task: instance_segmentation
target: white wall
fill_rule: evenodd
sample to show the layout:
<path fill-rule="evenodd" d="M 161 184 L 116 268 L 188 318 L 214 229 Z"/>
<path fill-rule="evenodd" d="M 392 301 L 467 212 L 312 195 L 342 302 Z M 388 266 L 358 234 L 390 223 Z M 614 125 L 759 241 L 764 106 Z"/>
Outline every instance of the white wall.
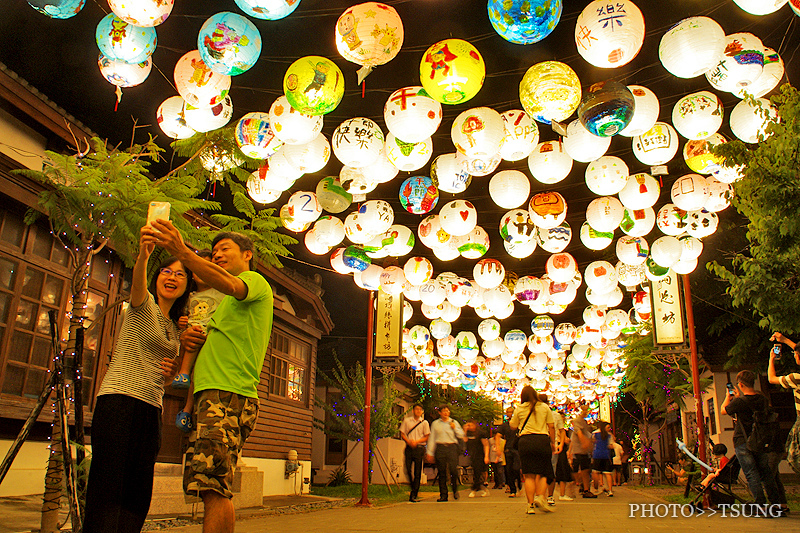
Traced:
<path fill-rule="evenodd" d="M 11 468 L 0 485 L 0 497 L 18 496 L 36 494 L 42 494 L 44 490 L 44 482 L 47 463 L 49 456 L 48 442 L 33 442 L 29 441 L 24 443 L 12 464 Z M 13 443 L 13 440 L 0 440 L 0 455 L 4 458 Z"/>
<path fill-rule="evenodd" d="M 286 495 L 291 495 L 300 493 L 302 484 L 302 493 L 309 493 L 311 473 L 311 461 L 300 461 L 301 469 L 296 475 L 291 475 L 288 480 L 284 478 L 286 460 L 276 459 L 268 459 L 248 457 L 243 457 L 242 460 L 245 465 L 255 467 L 264 473 L 263 496 Z"/>
<path fill-rule="evenodd" d="M 41 170 L 46 143 L 45 138 L 3 110 L 0 110 L 0 152 L 10 157 L 26 167 L 35 170 Z"/>

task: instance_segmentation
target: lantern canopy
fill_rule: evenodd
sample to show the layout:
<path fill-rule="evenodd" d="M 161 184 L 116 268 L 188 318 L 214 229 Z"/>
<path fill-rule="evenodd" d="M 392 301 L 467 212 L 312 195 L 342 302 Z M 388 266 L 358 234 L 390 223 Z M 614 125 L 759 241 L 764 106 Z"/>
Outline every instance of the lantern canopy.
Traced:
<path fill-rule="evenodd" d="M 664 67 L 675 76 L 681 78 L 692 78 L 704 73 L 715 66 L 725 47 L 725 33 L 721 26 L 711 18 L 699 16 L 687 18 L 675 25 L 664 34 L 659 45 L 659 57 Z"/>
<path fill-rule="evenodd" d="M 344 94 L 344 77 L 338 66 L 329 59 L 318 56 L 306 56 L 295 61 L 286 71 L 283 82 L 284 93 L 291 106 L 302 113 L 313 115 L 324 115 L 334 110 L 340 102 Z"/>
<path fill-rule="evenodd" d="M 564 63 L 556 61 L 544 61 L 530 67 L 520 83 L 520 101 L 524 109 L 529 116 L 542 123 L 549 124 L 554 120 L 560 122 L 569 117 L 577 108 L 581 100 L 581 88 L 580 81 L 574 71 Z"/>
<path fill-rule="evenodd" d="M 347 61 L 363 66 L 358 72 L 358 80 L 360 84 L 371 70 L 390 61 L 398 54 L 403 43 L 404 35 L 403 25 L 399 15 L 394 8 L 385 4 L 376 2 L 367 2 L 349 7 L 339 18 L 336 25 L 335 34 L 336 45 L 339 52 Z"/>
<path fill-rule="evenodd" d="M 204 62 L 212 71 L 226 75 L 238 75 L 250 69 L 260 57 L 262 45 L 261 36 L 259 30 L 247 17 L 231 12 L 222 12 L 214 15 L 205 21 L 198 34 L 197 47 Z"/>
<path fill-rule="evenodd" d="M 601 137 L 609 137 L 619 133 L 628 126 L 632 119 L 635 107 L 635 101 L 632 93 L 627 87 L 614 80 L 592 84 L 583 96 L 577 111 L 580 121 L 589 132 Z"/>
<path fill-rule="evenodd" d="M 102 54 L 107 58 L 132 63 L 141 63 L 153 53 L 157 44 L 157 37 L 155 29 L 151 27 L 142 27 L 134 26 L 122 20 L 113 13 L 108 13 L 97 25 L 95 36 L 96 42 Z"/>
<path fill-rule="evenodd" d="M 486 69 L 483 58 L 475 47 L 466 41 L 459 39 L 446 39 L 431 46 L 424 54 L 420 64 L 420 80 L 427 93 L 439 102 L 447 104 L 458 104 L 466 102 L 476 95 L 483 85 Z"/>
<path fill-rule="evenodd" d="M 631 0 L 611 3 L 605 0 L 593 0 L 578 16 L 575 29 L 575 40 L 579 54 L 592 65 L 603 68 L 613 68 L 625 65 L 637 55 L 642 46 L 645 34 L 645 25 L 643 15 L 637 6 Z"/>
<path fill-rule="evenodd" d="M 496 32 L 502 37 L 511 43 L 523 45 L 532 44 L 540 41 L 546 37 L 554 30 L 560 19 L 563 5 L 561 0 L 488 0 L 487 5 L 489 19 Z"/>

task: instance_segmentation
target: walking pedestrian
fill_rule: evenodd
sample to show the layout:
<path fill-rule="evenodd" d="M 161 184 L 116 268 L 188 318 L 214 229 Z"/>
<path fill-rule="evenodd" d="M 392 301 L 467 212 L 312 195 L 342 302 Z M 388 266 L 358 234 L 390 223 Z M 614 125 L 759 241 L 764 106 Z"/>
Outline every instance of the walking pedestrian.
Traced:
<path fill-rule="evenodd" d="M 613 436 L 608 430 L 609 424 L 604 421 L 598 421 L 597 424 L 598 429 L 592 434 L 593 441 L 592 464 L 592 474 L 596 485 L 603 484 L 603 493 L 613 498 L 613 483 L 612 479 L 613 471 L 613 467 L 610 450 L 613 450 Z"/>
<path fill-rule="evenodd" d="M 570 454 L 572 457 L 572 470 L 577 489 L 582 491 L 583 498 L 596 498 L 597 496 L 591 492 L 591 479 L 590 475 L 591 465 L 591 456 L 592 448 L 591 435 L 585 417 L 588 413 L 588 405 L 584 402 L 579 405 L 579 410 L 576 416 L 571 420 L 572 432 L 572 437 L 570 443 Z"/>
<path fill-rule="evenodd" d="M 493 489 L 502 489 L 505 485 L 505 446 L 506 442 L 498 431 L 498 427 L 492 430 L 493 435 L 490 441 L 490 458 L 494 484 Z"/>
<path fill-rule="evenodd" d="M 478 494 L 482 497 L 488 496 L 488 492 L 485 487 L 483 479 L 487 471 L 487 466 L 490 462 L 489 445 L 488 437 L 485 432 L 479 425 L 474 418 L 465 424 L 466 446 L 467 452 L 470 458 L 470 465 L 472 469 L 472 482 L 471 491 L 468 497 L 473 498 Z"/>
<path fill-rule="evenodd" d="M 551 460 L 552 453 L 555 449 L 555 430 L 553 414 L 546 403 L 540 401 L 536 392 L 531 386 L 524 386 L 521 392 L 521 402 L 513 412 L 510 422 L 510 427 L 519 432 L 519 449 L 521 468 L 524 478 L 524 485 L 528 503 L 527 514 L 534 514 L 536 507 L 549 513 L 554 511 L 546 502 L 547 485 L 554 478 Z"/>
<path fill-rule="evenodd" d="M 505 412 L 506 416 L 505 420 L 498 430 L 500 434 L 505 441 L 505 457 L 506 461 L 505 470 L 505 478 L 509 497 L 516 497 L 518 490 L 522 489 L 519 451 L 512 445 L 517 437 L 515 430 L 511 429 L 509 422 L 514 411 L 514 407 L 508 407 Z"/>
<path fill-rule="evenodd" d="M 422 469 L 426 446 L 430 433 L 430 427 L 428 421 L 424 417 L 424 411 L 421 404 L 415 403 L 412 409 L 412 416 L 406 417 L 401 424 L 400 429 L 401 438 L 406 444 L 404 452 L 406 470 L 411 488 L 409 498 L 409 502 L 418 502 Z"/>
<path fill-rule="evenodd" d="M 459 423 L 450 417 L 450 407 L 445 404 L 439 407 L 439 418 L 432 423 L 430 429 L 430 435 L 428 441 L 427 456 L 429 460 L 435 460 L 437 466 L 440 495 L 438 502 L 448 502 L 448 477 L 451 483 L 454 500 L 459 498 L 458 490 L 459 486 L 458 461 L 460 446 L 460 442 L 464 440 L 464 432 Z"/>

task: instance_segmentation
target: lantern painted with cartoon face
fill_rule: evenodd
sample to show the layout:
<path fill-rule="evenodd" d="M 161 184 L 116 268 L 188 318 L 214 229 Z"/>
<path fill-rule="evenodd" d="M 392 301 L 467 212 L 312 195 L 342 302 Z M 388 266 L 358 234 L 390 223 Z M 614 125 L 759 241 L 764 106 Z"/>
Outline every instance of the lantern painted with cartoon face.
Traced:
<path fill-rule="evenodd" d="M 490 246 L 490 239 L 487 232 L 481 227 L 476 225 L 470 233 L 466 236 L 456 237 L 458 240 L 457 250 L 462 257 L 469 259 L 477 259 L 486 254 Z"/>
<path fill-rule="evenodd" d="M 228 93 L 231 85 L 231 76 L 217 73 L 211 70 L 201 58 L 199 51 L 193 50 L 181 57 L 175 65 L 174 74 L 175 85 L 179 93 L 187 103 L 195 107 L 212 107 L 219 104 Z"/>
<path fill-rule="evenodd" d="M 344 94 L 344 78 L 342 72 L 335 63 L 326 58 L 318 56 L 306 56 L 295 61 L 286 71 L 283 83 L 284 93 L 292 107 L 302 113 L 316 116 L 326 114 L 334 110 L 340 102 Z"/>
<path fill-rule="evenodd" d="M 207 19 L 198 33 L 197 47 L 203 60 L 210 69 L 221 74 L 234 76 L 245 72 L 251 68 L 260 57 L 262 45 L 261 35 L 257 27 L 247 17 L 231 12 L 220 12 Z"/>
<path fill-rule="evenodd" d="M 584 279 L 588 287 L 601 294 L 608 293 L 616 287 L 617 283 L 617 278 L 615 269 L 608 261 L 594 261 L 588 265 L 584 273 Z"/>
<path fill-rule="evenodd" d="M 476 95 L 482 87 L 485 77 L 485 64 L 483 58 L 475 47 L 467 41 L 452 38 L 435 43 L 424 53 L 420 65 L 420 77 L 421 83 L 427 93 L 439 102 L 452 105 L 466 102 Z"/>
<path fill-rule="evenodd" d="M 470 158 L 489 157 L 499 153 L 504 137 L 505 129 L 503 119 L 497 111 L 487 107 L 479 107 L 464 111 L 456 117 L 451 128 L 451 137 L 457 150 Z"/>
<path fill-rule="evenodd" d="M 335 36 L 336 45 L 340 54 L 347 60 L 363 67 L 359 72 L 359 84 L 371 70 L 392 60 L 399 52 L 402 46 L 404 38 L 404 29 L 400 17 L 394 8 L 386 4 L 375 2 L 367 2 L 352 6 L 345 10 L 339 18 L 336 25 Z"/>
<path fill-rule="evenodd" d="M 452 235 L 443 230 L 440 223 L 440 216 L 437 214 L 430 215 L 421 221 L 418 227 L 418 235 L 422 243 L 429 248 L 433 249 L 447 245 L 452 238 Z"/>
<path fill-rule="evenodd" d="M 559 193 L 550 191 L 539 193 L 533 196 L 529 202 L 528 211 L 531 218 L 535 225 L 541 228 L 552 228 L 557 226 L 563 222 L 566 217 L 567 211 L 567 205 L 565 199 Z"/>
<path fill-rule="evenodd" d="M 564 283 L 569 281 L 574 277 L 577 270 L 577 263 L 571 254 L 562 252 L 551 255 L 548 259 L 546 265 L 547 276 L 555 283 Z"/>
<path fill-rule="evenodd" d="M 155 29 L 151 27 L 137 27 L 119 18 L 113 13 L 109 13 L 98 23 L 95 34 L 96 42 L 102 54 L 107 58 L 132 63 L 141 63 L 153 53 L 157 45 L 157 37 Z"/>

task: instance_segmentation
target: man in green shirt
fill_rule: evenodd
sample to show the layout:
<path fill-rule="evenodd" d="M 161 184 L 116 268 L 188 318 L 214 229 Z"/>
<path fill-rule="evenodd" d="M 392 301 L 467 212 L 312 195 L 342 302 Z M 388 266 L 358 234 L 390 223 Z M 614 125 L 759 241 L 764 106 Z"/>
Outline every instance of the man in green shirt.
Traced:
<path fill-rule="evenodd" d="M 185 266 L 212 287 L 226 294 L 207 327 L 207 337 L 198 329 L 189 328 L 182 337 L 182 343 L 187 351 L 199 350 L 193 374 L 196 422 L 186 454 L 184 470 L 184 490 L 187 494 L 200 496 L 205 504 L 203 532 L 233 532 L 235 519 L 231 488 L 234 470 L 243 445 L 256 423 L 258 411 L 257 387 L 271 332 L 273 317 L 273 295 L 270 286 L 261 275 L 253 271 L 253 242 L 244 235 L 231 232 L 219 233 L 212 242 L 212 263 L 196 255 L 183 241 L 179 231 L 168 221 L 159 220 L 152 223 L 152 230 L 158 244 L 182 261 Z"/>

